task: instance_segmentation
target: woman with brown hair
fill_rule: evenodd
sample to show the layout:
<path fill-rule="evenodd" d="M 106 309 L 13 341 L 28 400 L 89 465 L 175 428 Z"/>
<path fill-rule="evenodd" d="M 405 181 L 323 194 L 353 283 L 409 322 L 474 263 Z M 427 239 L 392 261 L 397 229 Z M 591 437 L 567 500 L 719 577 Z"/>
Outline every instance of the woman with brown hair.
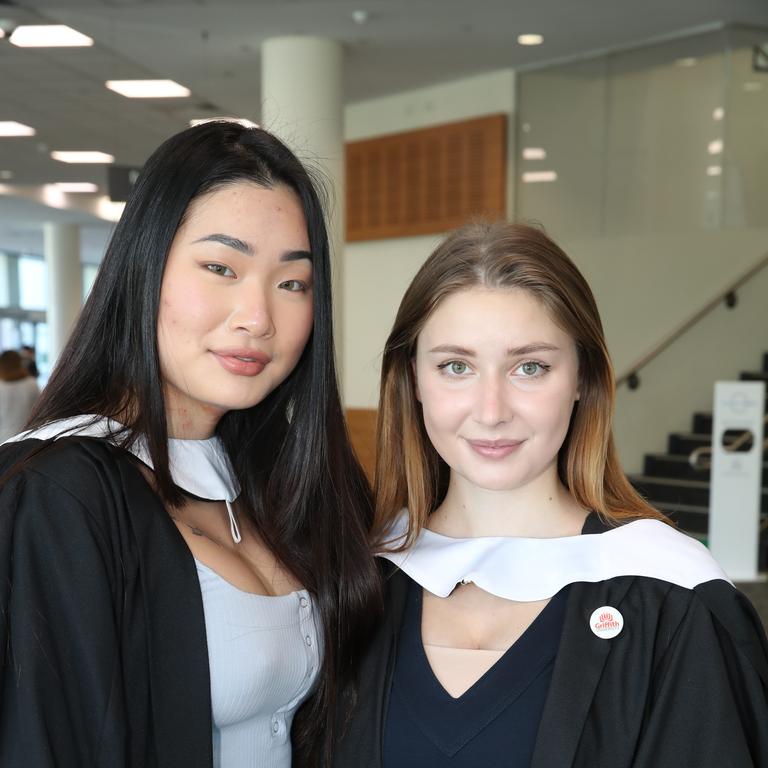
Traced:
<path fill-rule="evenodd" d="M 360 670 L 356 699 L 344 710 L 345 733 L 335 756 L 334 768 L 480 767 L 679 768 L 768 765 L 768 656 L 764 631 L 750 603 L 735 589 L 702 545 L 682 534 L 634 491 L 620 468 L 611 433 L 614 378 L 596 304 L 587 283 L 566 254 L 539 229 L 521 225 L 477 223 L 452 233 L 423 265 L 405 294 L 383 356 L 376 483 L 376 541 L 387 583 L 385 618 Z"/>
<path fill-rule="evenodd" d="M 22 356 L 16 350 L 7 350 L 0 354 L 0 444 L 9 437 L 19 432 L 29 417 L 39 395 L 39 390 L 35 378 L 31 376 Z"/>

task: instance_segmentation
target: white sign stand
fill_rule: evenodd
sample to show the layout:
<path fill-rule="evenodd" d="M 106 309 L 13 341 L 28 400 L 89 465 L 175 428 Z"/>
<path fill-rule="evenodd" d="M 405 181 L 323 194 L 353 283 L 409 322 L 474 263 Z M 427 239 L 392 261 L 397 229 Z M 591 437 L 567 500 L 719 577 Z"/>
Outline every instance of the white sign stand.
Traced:
<path fill-rule="evenodd" d="M 712 441 L 712 459 L 709 522 L 709 546 L 712 554 L 733 581 L 760 581 L 764 579 L 757 571 L 763 450 L 763 427 L 765 392 L 765 381 L 749 382 L 716 382 L 715 387 Z M 728 452 L 723 446 L 723 434 L 729 430 L 741 433 L 749 429 L 753 435 L 751 448 L 747 451 Z"/>

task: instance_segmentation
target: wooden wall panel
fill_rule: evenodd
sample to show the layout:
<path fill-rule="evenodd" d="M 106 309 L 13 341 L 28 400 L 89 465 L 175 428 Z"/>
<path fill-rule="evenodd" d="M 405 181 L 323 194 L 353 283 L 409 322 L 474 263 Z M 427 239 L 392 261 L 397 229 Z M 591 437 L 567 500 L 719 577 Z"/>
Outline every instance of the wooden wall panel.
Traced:
<path fill-rule="evenodd" d="M 373 482 L 374 471 L 375 467 L 377 409 L 347 409 L 346 414 L 351 443 L 360 462 L 368 477 L 370 482 Z"/>
<path fill-rule="evenodd" d="M 506 210 L 506 175 L 507 164 L 506 115 L 501 114 L 349 143 L 346 148 L 347 241 L 357 241 L 437 233 L 452 229 L 479 215 L 495 218 L 504 217 Z"/>

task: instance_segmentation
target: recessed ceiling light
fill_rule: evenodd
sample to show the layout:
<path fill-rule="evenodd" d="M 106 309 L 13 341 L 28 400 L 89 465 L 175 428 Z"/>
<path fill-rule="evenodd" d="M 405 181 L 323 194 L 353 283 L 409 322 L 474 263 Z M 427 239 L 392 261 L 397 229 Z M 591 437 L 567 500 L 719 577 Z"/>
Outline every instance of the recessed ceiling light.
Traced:
<path fill-rule="evenodd" d="M 85 47 L 94 45 L 93 39 L 66 25 L 21 25 L 14 29 L 9 40 L 11 44 L 21 47 Z"/>
<path fill-rule="evenodd" d="M 545 148 L 527 147 L 523 149 L 522 155 L 524 159 L 531 160 L 541 160 L 546 159 L 547 155 Z"/>
<path fill-rule="evenodd" d="M 724 116 L 725 111 L 723 107 L 718 107 L 713 110 L 713 115 L 712 113 L 713 120 L 718 121 L 722 120 Z"/>
<path fill-rule="evenodd" d="M 107 88 L 129 98 L 170 98 L 187 97 L 191 95 L 191 91 L 185 87 L 171 80 L 110 80 L 105 83 Z"/>
<path fill-rule="evenodd" d="M 697 63 L 697 59 L 693 57 L 683 57 L 685 58 L 680 58 L 675 61 L 675 65 L 682 67 L 694 67 Z"/>
<path fill-rule="evenodd" d="M 711 155 L 716 155 L 722 153 L 723 149 L 723 142 L 720 138 L 709 142 L 708 147 L 708 153 Z"/>
<path fill-rule="evenodd" d="M 51 157 L 56 160 L 67 163 L 95 163 L 108 164 L 114 162 L 114 156 L 109 154 L 97 151 L 51 151 Z"/>
<path fill-rule="evenodd" d="M 62 191 L 68 193 L 94 193 L 98 191 L 98 187 L 95 183 L 85 182 L 56 182 L 55 186 Z"/>
<path fill-rule="evenodd" d="M 51 207 L 62 209 L 67 207 L 68 201 L 64 193 L 53 184 L 44 184 L 42 190 L 42 195 L 43 203 Z"/>
<path fill-rule="evenodd" d="M 232 117 L 215 117 L 211 118 L 193 119 L 189 121 L 190 128 L 191 127 L 204 124 L 211 122 L 219 122 L 223 121 L 228 122 L 234 122 L 239 124 L 244 127 L 251 128 L 256 128 L 260 127 L 258 124 L 247 119 L 236 118 Z"/>
<path fill-rule="evenodd" d="M 359 25 L 364 25 L 369 21 L 370 15 L 368 11 L 364 9 L 352 10 L 351 17 L 354 22 Z"/>
<path fill-rule="evenodd" d="M 532 171 L 522 173 L 522 181 L 525 183 L 547 182 L 556 181 L 558 177 L 556 171 Z"/>
<path fill-rule="evenodd" d="M 743 90 L 750 92 L 754 92 L 763 90 L 763 83 L 754 81 L 750 81 L 743 84 Z"/>
<path fill-rule="evenodd" d="M 0 170 L 0 179 L 5 180 L 10 180 L 12 179 L 14 174 L 11 170 Z"/>
<path fill-rule="evenodd" d="M 13 121 L 0 121 L 0 137 L 34 136 L 36 132 L 35 128 Z"/>
<path fill-rule="evenodd" d="M 706 172 L 708 176 L 720 176 L 722 173 L 722 167 L 719 165 L 712 165 L 707 167 Z"/>
<path fill-rule="evenodd" d="M 544 39 L 542 35 L 533 33 L 519 35 L 517 39 L 518 44 L 526 46 L 533 46 L 542 44 Z"/>
<path fill-rule="evenodd" d="M 126 204 L 125 202 L 114 202 L 107 196 L 102 196 L 97 203 L 97 215 L 101 218 L 114 222 L 119 221 Z"/>

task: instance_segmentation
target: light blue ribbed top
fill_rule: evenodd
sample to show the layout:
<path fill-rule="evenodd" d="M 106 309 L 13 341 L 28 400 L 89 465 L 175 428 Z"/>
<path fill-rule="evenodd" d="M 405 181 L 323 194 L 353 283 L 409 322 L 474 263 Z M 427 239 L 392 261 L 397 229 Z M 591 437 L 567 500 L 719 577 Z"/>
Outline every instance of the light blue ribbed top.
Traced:
<path fill-rule="evenodd" d="M 312 601 L 306 589 L 282 596 L 263 596 L 242 591 L 196 559 L 197 571 L 203 598 L 211 682 L 214 768 L 291 768 L 290 730 L 295 711 L 308 696 L 317 676 L 321 660 L 320 635 L 316 627 Z"/>

